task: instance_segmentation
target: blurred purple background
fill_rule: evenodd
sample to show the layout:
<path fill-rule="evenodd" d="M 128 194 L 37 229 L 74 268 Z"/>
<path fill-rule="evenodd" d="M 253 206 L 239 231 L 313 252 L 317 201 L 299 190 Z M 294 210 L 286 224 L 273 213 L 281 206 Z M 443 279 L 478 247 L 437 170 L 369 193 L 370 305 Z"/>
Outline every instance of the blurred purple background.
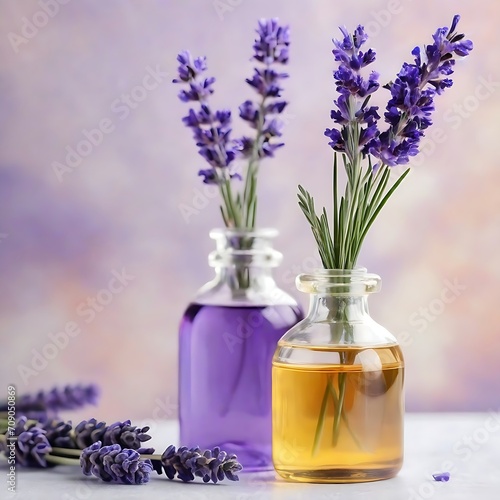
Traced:
<path fill-rule="evenodd" d="M 208 57 L 210 72 L 218 78 L 214 102 L 234 109 L 253 94 L 243 80 L 252 73 L 251 50 L 257 18 L 276 16 L 292 25 L 291 59 L 285 97 L 291 102 L 286 115 L 285 148 L 261 167 L 259 224 L 281 230 L 275 246 L 286 255 L 276 280 L 305 304 L 307 298 L 294 291 L 293 277 L 317 263 L 311 233 L 296 203 L 296 185 L 302 182 L 322 203 L 329 204 L 332 153 L 323 134 L 335 94 L 332 76 L 331 38 L 338 35 L 337 25 L 365 24 L 378 54 L 377 66 L 383 82 L 391 80 L 414 46 L 428 42 L 437 27 L 448 26 L 455 12 L 462 13 L 461 29 L 476 43 L 471 57 L 457 65 L 454 86 L 438 99 L 434 125 L 412 172 L 384 211 L 367 239 L 360 263 L 383 277 L 383 292 L 371 299 L 371 314 L 401 339 L 407 361 L 407 409 L 412 410 L 482 410 L 499 408 L 500 391 L 498 282 L 500 275 L 498 124 L 500 68 L 498 51 L 494 49 L 500 6 L 497 2 L 472 3 L 467 1 L 358 0 L 354 9 L 349 2 L 322 0 L 292 2 L 285 0 L 168 0 L 122 1 L 4 0 L 0 5 L 0 235 L 1 309 L 0 392 L 15 382 L 19 393 L 76 381 L 98 381 L 103 389 L 102 403 L 95 414 L 106 419 L 174 417 L 177 410 L 177 326 L 183 310 L 199 287 L 212 276 L 206 257 L 212 246 L 207 231 L 221 224 L 217 199 L 205 194 L 196 172 L 203 164 L 181 119 L 188 109 L 175 97 L 179 89 L 170 83 L 176 72 L 176 54 L 183 48 Z M 180 208 L 190 206 L 197 212 L 185 219 Z M 83 143 L 87 135 L 96 144 Z"/>

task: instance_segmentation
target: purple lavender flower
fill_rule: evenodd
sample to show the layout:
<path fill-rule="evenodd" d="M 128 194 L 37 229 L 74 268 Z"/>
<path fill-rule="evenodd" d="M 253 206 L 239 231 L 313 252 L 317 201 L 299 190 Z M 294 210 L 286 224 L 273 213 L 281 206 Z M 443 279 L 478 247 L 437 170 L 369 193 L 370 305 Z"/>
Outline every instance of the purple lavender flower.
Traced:
<path fill-rule="evenodd" d="M 35 425 L 40 426 L 46 433 L 47 439 L 52 447 L 72 449 L 76 449 L 78 448 L 73 435 L 73 428 L 71 422 L 67 422 L 54 419 Z"/>
<path fill-rule="evenodd" d="M 112 445 L 117 444 L 124 448 L 129 448 L 137 450 L 141 453 L 148 454 L 152 453 L 154 449 L 141 449 L 142 443 L 152 438 L 147 433 L 149 427 L 138 428 L 131 425 L 131 421 L 117 422 L 109 426 L 104 422 L 98 422 L 93 418 L 89 420 L 80 422 L 75 428 L 74 436 L 76 447 L 82 449 L 87 447 L 98 441 L 105 445 Z"/>
<path fill-rule="evenodd" d="M 44 468 L 48 466 L 46 457 L 52 450 L 51 446 L 47 438 L 46 431 L 41 428 L 36 426 L 30 427 L 27 423 L 27 417 L 21 417 L 17 419 L 14 431 L 14 435 L 5 434 L 6 441 L 15 440 L 15 452 L 16 462 L 23 466 L 30 467 L 40 467 Z M 8 456 L 7 443 L 2 443 L 2 450 Z"/>
<path fill-rule="evenodd" d="M 257 32 L 258 36 L 254 43 L 254 59 L 267 65 L 277 62 L 284 64 L 288 63 L 289 55 L 290 35 L 288 26 L 281 26 L 277 18 L 267 20 L 263 18 L 259 20 Z"/>
<path fill-rule="evenodd" d="M 208 103 L 209 96 L 214 92 L 213 87 L 216 78 L 202 78 L 202 74 L 207 70 L 206 57 L 193 58 L 188 51 L 182 51 L 177 58 L 179 63 L 178 72 L 179 78 L 172 81 L 176 83 L 180 83 L 188 86 L 187 90 L 183 89 L 179 94 L 180 100 L 186 102 L 199 102 L 200 106 L 198 110 L 190 108 L 187 116 L 183 117 L 183 123 L 192 130 L 199 154 L 211 165 L 211 171 L 200 170 L 199 175 L 204 176 L 204 182 L 210 184 L 220 184 L 233 177 L 228 168 L 234 159 L 236 154 L 234 144 L 230 137 L 231 133 L 231 114 L 229 110 L 222 110 L 212 111 Z"/>
<path fill-rule="evenodd" d="M 159 475 L 164 471 L 167 477 L 172 480 L 177 476 L 181 480 L 185 482 L 193 481 L 196 477 L 200 477 L 206 483 L 210 481 L 216 483 L 226 478 L 232 481 L 238 481 L 239 479 L 237 474 L 242 468 L 238 461 L 236 455 L 228 455 L 217 447 L 212 450 L 208 450 L 201 452 L 200 448 L 192 448 L 182 447 L 177 450 L 171 444 L 162 455 L 161 460 L 153 460 L 153 466 Z"/>
<path fill-rule="evenodd" d="M 389 128 L 371 141 L 367 148 L 373 155 L 389 166 L 408 163 L 411 156 L 415 156 L 419 151 L 418 146 L 425 129 L 432 124 L 430 117 L 434 109 L 434 98 L 436 94 L 440 94 L 454 82 L 447 76 L 452 75 L 456 56 L 462 57 L 468 55 L 473 48 L 471 40 L 463 40 L 465 35 L 454 33 L 460 18 L 456 14 L 450 29 L 444 27 L 437 30 L 433 37 L 434 43 L 426 46 L 423 54 L 418 46 L 411 52 L 414 57 L 414 64 L 404 63 L 394 82 L 386 86 L 391 92 L 391 98 L 388 103 L 384 116 L 386 122 L 390 124 Z"/>
<path fill-rule="evenodd" d="M 450 473 L 448 472 L 444 472 L 440 473 L 437 473 L 432 475 L 435 481 L 444 482 L 445 482 L 449 481 L 450 477 Z"/>
<path fill-rule="evenodd" d="M 344 27 L 339 28 L 344 36 L 342 40 L 333 39 L 334 47 L 332 52 L 336 61 L 340 63 L 338 68 L 333 75 L 335 79 L 336 89 L 340 96 L 334 103 L 337 109 L 331 110 L 331 118 L 341 126 L 340 130 L 327 128 L 324 133 L 330 140 L 329 145 L 337 152 L 345 153 L 352 163 L 360 151 L 366 155 L 370 142 L 378 136 L 377 121 L 379 117 L 377 112 L 378 107 L 368 106 L 369 96 L 379 88 L 378 73 L 372 71 L 367 78 L 363 77 L 360 70 L 375 61 L 375 52 L 371 49 L 365 52 L 359 50 L 368 38 L 362 26 L 358 26 L 351 36 Z M 358 132 L 353 137 L 353 128 Z"/>
<path fill-rule="evenodd" d="M 254 68 L 254 75 L 250 78 L 246 79 L 246 82 L 258 92 L 263 97 L 280 97 L 283 89 L 280 85 L 281 80 L 288 77 L 288 73 L 280 73 L 271 68 L 259 69 L 261 68 Z"/>
<path fill-rule="evenodd" d="M 177 59 L 180 64 L 178 68 L 179 80 L 175 79 L 173 83 L 186 82 L 190 83 L 200 74 L 207 69 L 205 57 L 200 57 L 193 59 L 188 51 L 183 51 L 178 55 Z"/>
<path fill-rule="evenodd" d="M 71 410 L 80 408 L 88 404 L 97 405 L 99 394 L 99 388 L 94 384 L 85 385 L 79 384 L 74 385 L 68 385 L 60 389 L 55 387 L 49 391 L 40 391 L 34 395 L 30 394 L 22 395 L 18 400 L 16 406 L 18 414 L 23 414 L 37 420 L 46 420 L 52 416 L 56 416 L 60 410 Z M 0 407 L 0 411 L 5 411 L 7 405 L 3 404 Z"/>
<path fill-rule="evenodd" d="M 82 451 L 80 459 L 80 463 L 83 473 L 88 476 L 94 475 L 106 482 L 128 484 L 144 484 L 148 482 L 153 468 L 150 459 L 141 460 L 140 455 L 136 450 L 128 449 L 123 449 L 118 444 L 107 446 L 102 446 L 102 442 L 98 441 Z"/>
<path fill-rule="evenodd" d="M 260 102 L 256 103 L 247 99 L 239 108 L 241 118 L 246 121 L 256 132 L 256 137 L 252 138 L 245 136 L 237 141 L 237 148 L 241 157 L 255 159 L 274 156 L 274 152 L 284 144 L 274 142 L 272 138 L 281 136 L 281 130 L 283 123 L 277 116 L 282 113 L 288 103 L 280 99 L 282 90 L 281 81 L 288 78 L 288 74 L 274 69 L 273 65 L 284 65 L 288 63 L 290 42 L 289 27 L 284 25 L 280 25 L 278 19 L 261 19 L 258 26 L 256 39 L 253 47 L 254 51 L 253 59 L 264 66 L 255 68 L 253 76 L 245 80 L 260 96 Z"/>

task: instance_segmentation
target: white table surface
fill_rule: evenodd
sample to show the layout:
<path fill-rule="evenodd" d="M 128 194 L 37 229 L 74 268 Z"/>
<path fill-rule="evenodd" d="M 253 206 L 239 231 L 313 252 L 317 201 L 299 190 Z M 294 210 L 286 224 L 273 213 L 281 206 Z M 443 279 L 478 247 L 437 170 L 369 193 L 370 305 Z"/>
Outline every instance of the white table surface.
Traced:
<path fill-rule="evenodd" d="M 89 478 L 82 475 L 79 467 L 62 466 L 47 470 L 17 469 L 17 487 L 15 495 L 7 491 L 6 474 L 6 461 L 0 461 L 0 474 L 5 475 L 0 484 L 0 499 L 31 500 L 40 500 L 157 499 L 226 499 L 237 500 L 254 499 L 319 500 L 323 499 L 406 500 L 500 500 L 500 413 L 459 413 L 407 414 L 406 421 L 405 464 L 397 477 L 386 481 L 356 484 L 301 484 L 282 481 L 274 472 L 240 474 L 240 482 L 225 481 L 216 485 L 199 482 L 187 483 L 169 480 L 153 472 L 149 483 L 140 486 L 106 484 L 95 478 Z M 168 444 L 176 442 L 177 426 L 175 422 L 166 422 L 154 427 L 154 439 L 149 442 L 160 451 Z M 442 483 L 433 480 L 432 473 L 444 471 L 451 471 L 451 481 Z"/>

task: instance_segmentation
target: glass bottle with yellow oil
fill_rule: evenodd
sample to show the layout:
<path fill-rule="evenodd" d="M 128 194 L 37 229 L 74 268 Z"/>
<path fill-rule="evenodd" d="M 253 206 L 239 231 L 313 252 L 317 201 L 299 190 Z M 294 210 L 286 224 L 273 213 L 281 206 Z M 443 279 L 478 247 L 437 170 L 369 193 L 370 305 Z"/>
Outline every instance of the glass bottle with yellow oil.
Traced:
<path fill-rule="evenodd" d="M 310 294 L 310 308 L 307 317 L 287 332 L 279 342 L 273 361 L 273 460 L 276 471 L 285 479 L 303 482 L 347 483 L 381 480 L 395 476 L 402 466 L 403 446 L 404 395 L 403 391 L 404 365 L 402 353 L 394 336 L 370 317 L 367 303 L 368 295 L 380 289 L 380 278 L 362 268 L 351 270 L 320 270 L 312 274 L 304 274 L 297 277 L 297 289 Z"/>

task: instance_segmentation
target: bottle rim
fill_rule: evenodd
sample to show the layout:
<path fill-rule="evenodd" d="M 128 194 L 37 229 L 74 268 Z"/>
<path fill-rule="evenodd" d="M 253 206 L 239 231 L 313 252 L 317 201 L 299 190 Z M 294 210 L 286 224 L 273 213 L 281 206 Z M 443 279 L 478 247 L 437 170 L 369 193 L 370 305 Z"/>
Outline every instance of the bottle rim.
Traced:
<path fill-rule="evenodd" d="M 358 267 L 353 269 L 317 269 L 309 273 L 299 274 L 296 279 L 296 285 L 299 291 L 311 294 L 322 294 L 347 296 L 352 295 L 363 295 L 378 292 L 381 288 L 381 277 L 372 273 L 368 273 L 366 268 L 362 267 Z"/>
<path fill-rule="evenodd" d="M 276 267 L 282 262 L 282 254 L 278 251 L 272 248 L 272 244 L 270 240 L 278 235 L 278 231 L 273 228 L 215 228 L 210 231 L 209 235 L 216 243 L 216 249 L 209 254 L 209 265 L 212 267 L 226 267 L 230 266 L 243 267 Z"/>
<path fill-rule="evenodd" d="M 279 231 L 274 228 L 213 228 L 209 233 L 210 239 L 216 239 L 232 237 L 251 237 L 267 239 L 278 237 Z"/>

